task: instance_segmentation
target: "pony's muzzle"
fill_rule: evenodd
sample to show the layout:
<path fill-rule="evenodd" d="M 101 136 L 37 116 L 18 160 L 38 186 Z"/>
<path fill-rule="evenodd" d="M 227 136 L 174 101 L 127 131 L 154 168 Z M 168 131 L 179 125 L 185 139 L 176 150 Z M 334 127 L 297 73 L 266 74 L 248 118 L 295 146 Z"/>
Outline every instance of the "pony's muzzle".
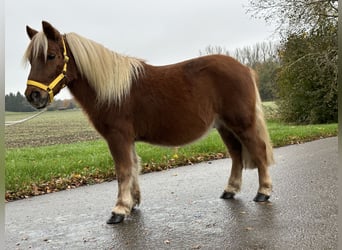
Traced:
<path fill-rule="evenodd" d="M 25 95 L 28 102 L 34 107 L 38 109 L 40 109 L 44 108 L 48 105 L 49 101 L 49 96 L 47 92 L 45 91 L 33 90 L 29 91 L 28 88 L 25 92 Z"/>

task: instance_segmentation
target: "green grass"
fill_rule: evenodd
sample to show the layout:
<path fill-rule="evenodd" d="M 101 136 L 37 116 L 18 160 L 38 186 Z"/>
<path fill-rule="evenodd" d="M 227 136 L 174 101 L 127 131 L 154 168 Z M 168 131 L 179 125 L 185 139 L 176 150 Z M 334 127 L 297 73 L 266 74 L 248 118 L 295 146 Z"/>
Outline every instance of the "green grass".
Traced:
<path fill-rule="evenodd" d="M 96 183 L 108 180 L 112 180 L 115 176 L 112 159 L 106 144 L 103 140 L 94 140 L 83 142 L 37 147 L 12 148 L 6 151 L 6 197 L 8 200 L 20 198 L 27 196 L 53 192 L 63 189 L 72 188 L 80 185 Z M 226 150 L 217 132 L 214 129 L 206 138 L 191 145 L 179 148 L 168 148 L 153 146 L 142 143 L 137 143 L 137 152 L 142 157 L 143 172 L 157 171 L 180 165 L 184 165 L 207 160 L 222 158 L 226 156 Z M 287 125 L 271 120 L 268 124 L 271 138 L 275 147 L 303 142 L 315 139 L 337 135 L 337 124 L 297 126 Z"/>
<path fill-rule="evenodd" d="M 336 136 L 338 132 L 338 128 L 337 124 L 332 124 L 310 125 L 290 125 L 282 123 L 275 121 L 268 121 L 268 128 L 272 142 L 275 147 L 279 147 L 281 146 L 294 144 L 301 143 L 327 137 Z"/>
<path fill-rule="evenodd" d="M 33 187 L 38 187 L 43 185 L 51 186 L 51 181 L 57 185 L 53 191 L 66 188 L 68 183 L 65 181 L 78 174 L 82 174 L 82 176 L 91 176 L 97 173 L 102 174 L 108 174 L 108 171 L 112 172 L 112 161 L 105 143 L 102 141 L 92 141 L 84 143 L 77 143 L 65 145 L 48 146 L 36 148 L 24 148 L 7 150 L 5 159 L 6 163 L 6 190 L 11 193 L 19 193 L 19 196 L 32 195 L 34 191 Z M 59 188 L 58 183 L 62 185 Z"/>

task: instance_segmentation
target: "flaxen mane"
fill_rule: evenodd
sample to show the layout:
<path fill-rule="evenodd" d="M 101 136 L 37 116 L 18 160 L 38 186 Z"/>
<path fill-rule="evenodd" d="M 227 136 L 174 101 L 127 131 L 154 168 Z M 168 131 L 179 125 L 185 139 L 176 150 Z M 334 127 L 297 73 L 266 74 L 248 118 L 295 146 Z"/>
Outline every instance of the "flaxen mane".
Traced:
<path fill-rule="evenodd" d="M 124 56 L 121 55 L 109 50 L 103 46 L 97 43 L 73 33 L 66 34 L 67 43 L 73 55 L 79 71 L 89 82 L 97 93 L 98 102 L 107 102 L 109 103 L 113 101 L 119 104 L 122 100 L 130 91 L 132 80 L 138 77 L 143 70 L 143 67 L 141 61 L 135 58 Z"/>
<path fill-rule="evenodd" d="M 115 102 L 116 104 L 120 104 L 125 96 L 130 92 L 132 81 L 137 78 L 143 73 L 143 66 L 141 61 L 135 58 L 124 56 L 114 52 L 95 42 L 80 36 L 74 33 L 65 34 L 67 43 L 75 60 L 78 69 L 81 74 L 89 83 L 97 93 L 97 99 L 98 103 L 108 103 Z M 25 53 L 24 58 L 26 61 L 37 57 L 41 51 L 42 51 L 46 61 L 48 45 L 47 38 L 43 32 L 38 32 L 33 38 Z"/>

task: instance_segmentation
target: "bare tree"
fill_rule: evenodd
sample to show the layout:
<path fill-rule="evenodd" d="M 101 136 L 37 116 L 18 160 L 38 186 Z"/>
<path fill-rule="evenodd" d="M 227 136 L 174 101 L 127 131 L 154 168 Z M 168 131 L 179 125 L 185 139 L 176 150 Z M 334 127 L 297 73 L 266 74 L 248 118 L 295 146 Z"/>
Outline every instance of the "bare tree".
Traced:
<path fill-rule="evenodd" d="M 230 55 L 229 51 L 227 50 L 223 47 L 217 45 L 213 46 L 214 45 L 209 45 L 203 50 L 205 51 L 199 51 L 200 56 L 213 54 L 217 54 Z"/>
<path fill-rule="evenodd" d="M 236 48 L 233 53 L 229 51 L 225 48 L 217 45 L 213 46 L 214 45 L 208 45 L 203 51 L 199 51 L 200 56 L 212 54 L 218 54 L 229 55 L 233 57 L 242 63 L 251 67 L 258 63 L 263 63 L 269 60 L 277 60 L 277 55 L 278 45 L 272 42 L 263 42 L 261 43 L 257 43 L 251 46 L 246 46 L 242 48 Z"/>
<path fill-rule="evenodd" d="M 325 22 L 327 19 L 337 24 L 338 16 L 338 0 L 263 0 L 249 0 L 249 4 L 246 11 L 256 18 L 262 18 L 268 22 L 277 24 L 277 30 L 281 34 L 287 36 L 287 33 L 292 33 L 303 32 L 314 29 L 324 20 Z"/>

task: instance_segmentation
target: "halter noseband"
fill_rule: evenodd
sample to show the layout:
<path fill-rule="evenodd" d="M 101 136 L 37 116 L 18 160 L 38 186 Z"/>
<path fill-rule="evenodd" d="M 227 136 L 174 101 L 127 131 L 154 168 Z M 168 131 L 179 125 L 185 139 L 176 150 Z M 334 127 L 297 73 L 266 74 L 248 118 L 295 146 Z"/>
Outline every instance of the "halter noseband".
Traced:
<path fill-rule="evenodd" d="M 54 95 L 53 91 L 54 89 L 61 80 L 65 78 L 67 70 L 67 64 L 69 60 L 69 56 L 68 58 L 67 53 L 66 47 L 63 36 L 62 37 L 62 41 L 64 52 L 63 51 L 64 59 L 64 64 L 62 72 L 48 85 L 46 85 L 42 83 L 36 81 L 30 80 L 27 81 L 27 85 L 35 86 L 48 92 L 49 96 L 49 102 L 52 102 Z M 62 87 L 63 88 L 67 85 L 63 84 Z"/>

